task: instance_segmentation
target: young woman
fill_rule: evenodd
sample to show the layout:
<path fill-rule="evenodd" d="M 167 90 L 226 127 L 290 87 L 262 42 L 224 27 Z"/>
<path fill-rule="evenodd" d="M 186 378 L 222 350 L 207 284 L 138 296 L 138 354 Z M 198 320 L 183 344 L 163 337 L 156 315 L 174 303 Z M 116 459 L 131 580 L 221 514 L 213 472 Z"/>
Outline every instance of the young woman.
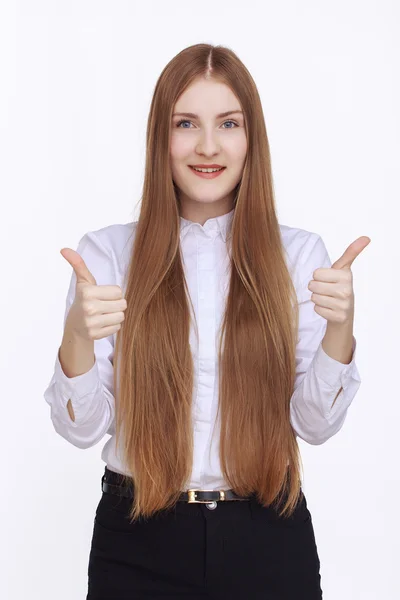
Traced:
<path fill-rule="evenodd" d="M 301 485 L 299 437 L 311 444 L 322 444 L 339 431 L 361 382 L 355 362 L 356 341 L 353 335 L 354 300 L 350 264 L 370 239 L 359 237 L 333 266 L 319 234 L 277 223 L 268 139 L 260 99 L 253 79 L 238 57 L 227 47 L 198 44 L 181 51 L 164 69 L 156 85 L 148 120 L 145 176 L 139 221 L 111 225 L 84 235 L 75 251 L 66 247 L 61 254 L 74 267 L 67 297 L 63 336 L 51 382 L 45 392 L 55 430 L 73 445 L 88 449 L 110 434 L 103 450 L 102 494 L 96 512 L 88 570 L 88 600 L 139 598 L 240 598 L 288 600 L 316 600 L 322 598 L 318 556 L 311 517 Z"/>

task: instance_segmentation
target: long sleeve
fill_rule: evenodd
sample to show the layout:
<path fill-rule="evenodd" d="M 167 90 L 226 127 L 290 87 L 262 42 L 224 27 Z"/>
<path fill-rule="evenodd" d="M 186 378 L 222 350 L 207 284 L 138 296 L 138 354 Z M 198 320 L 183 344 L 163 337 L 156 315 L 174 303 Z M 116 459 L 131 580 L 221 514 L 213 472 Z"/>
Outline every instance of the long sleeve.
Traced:
<path fill-rule="evenodd" d="M 112 426 L 115 414 L 115 403 L 113 387 L 113 358 L 114 352 L 113 335 L 94 341 L 95 362 L 92 368 L 84 374 L 69 378 L 64 374 L 59 358 L 59 348 L 57 352 L 52 378 L 44 394 L 45 401 L 51 406 L 51 419 L 55 429 L 61 436 L 74 445 L 82 449 L 90 447 L 99 442 Z M 110 253 L 100 241 L 94 232 L 87 232 L 80 241 L 76 251 L 80 254 L 99 285 L 112 285 L 116 283 L 116 273 Z M 76 276 L 73 269 L 65 305 L 64 326 L 70 308 L 75 296 Z M 67 407 L 70 398 L 75 417 L 75 422 L 70 418 Z"/>
<path fill-rule="evenodd" d="M 348 409 L 360 386 L 361 380 L 356 364 L 356 340 L 353 335 L 353 354 L 350 364 L 340 363 L 326 354 L 322 347 L 322 342 L 327 326 L 327 320 L 313 310 L 315 305 L 311 298 L 312 293 L 308 288 L 308 283 L 313 277 L 314 270 L 318 268 L 330 268 L 332 264 L 324 243 L 319 235 L 311 233 L 301 254 L 298 276 L 299 330 L 296 351 L 296 371 L 295 388 L 290 403 L 290 419 L 293 429 L 299 437 L 311 444 L 322 444 L 339 431 L 343 425 Z"/>

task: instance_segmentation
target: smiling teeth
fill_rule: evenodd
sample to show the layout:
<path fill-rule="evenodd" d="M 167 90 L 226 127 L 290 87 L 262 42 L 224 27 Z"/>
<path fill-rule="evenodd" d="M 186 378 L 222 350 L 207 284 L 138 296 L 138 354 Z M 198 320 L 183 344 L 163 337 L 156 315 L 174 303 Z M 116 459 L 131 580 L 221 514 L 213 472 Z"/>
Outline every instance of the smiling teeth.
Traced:
<path fill-rule="evenodd" d="M 214 168 L 213 170 L 212 168 L 204 169 L 193 167 L 191 167 L 195 170 L 200 172 L 209 173 L 219 171 L 223 169 L 224 167 L 216 169 Z"/>

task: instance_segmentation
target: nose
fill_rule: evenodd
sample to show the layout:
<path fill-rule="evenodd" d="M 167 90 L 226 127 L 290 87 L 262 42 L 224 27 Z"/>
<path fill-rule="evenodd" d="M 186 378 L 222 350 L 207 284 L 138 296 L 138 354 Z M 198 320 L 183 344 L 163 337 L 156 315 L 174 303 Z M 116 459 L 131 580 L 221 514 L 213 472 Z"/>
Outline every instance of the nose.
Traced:
<path fill-rule="evenodd" d="M 220 145 L 218 141 L 214 131 L 205 131 L 201 135 L 198 143 L 196 148 L 196 152 L 203 155 L 208 156 L 213 156 L 219 153 L 220 149 Z"/>

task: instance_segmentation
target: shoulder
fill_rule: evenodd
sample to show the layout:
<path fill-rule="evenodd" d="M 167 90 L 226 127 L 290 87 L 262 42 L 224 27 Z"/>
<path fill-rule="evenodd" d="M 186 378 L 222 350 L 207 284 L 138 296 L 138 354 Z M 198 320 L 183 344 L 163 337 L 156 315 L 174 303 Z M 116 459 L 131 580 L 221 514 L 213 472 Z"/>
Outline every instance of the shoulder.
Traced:
<path fill-rule="evenodd" d="M 318 233 L 299 228 L 289 226 L 283 224 L 279 224 L 283 245 L 291 261 L 296 262 L 305 251 L 309 250 L 318 243 L 321 237 Z"/>
<path fill-rule="evenodd" d="M 85 234 L 85 238 L 89 239 L 95 243 L 100 244 L 119 269 L 123 272 L 128 264 L 137 224 L 137 220 L 133 222 L 112 224 L 95 230 L 90 231 Z"/>
<path fill-rule="evenodd" d="M 299 285 L 312 276 L 312 272 L 318 267 L 331 267 L 330 258 L 323 240 L 321 236 L 315 232 L 282 224 L 279 223 L 282 241 L 288 266 L 295 283 Z"/>

